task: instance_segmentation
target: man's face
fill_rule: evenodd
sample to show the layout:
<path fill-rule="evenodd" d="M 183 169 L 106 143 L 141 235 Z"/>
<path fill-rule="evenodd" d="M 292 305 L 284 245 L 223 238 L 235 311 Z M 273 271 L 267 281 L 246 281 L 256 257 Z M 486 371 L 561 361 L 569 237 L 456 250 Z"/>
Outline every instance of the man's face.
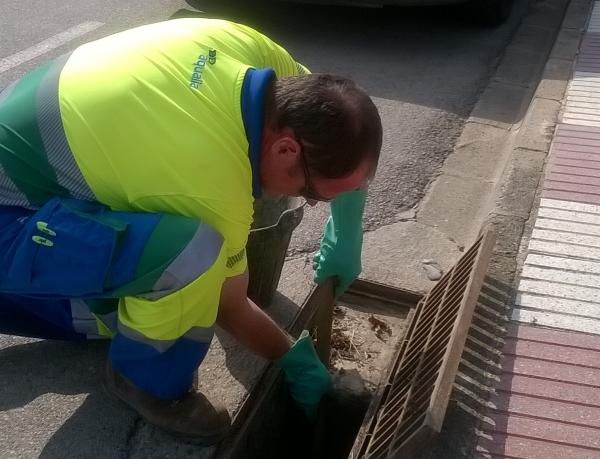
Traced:
<path fill-rule="evenodd" d="M 273 136 L 264 143 L 261 159 L 261 183 L 264 191 L 273 196 L 283 195 L 288 196 L 303 196 L 312 205 L 319 201 L 329 201 L 341 193 L 354 190 L 365 186 L 372 173 L 373 166 L 367 162 L 361 163 L 357 169 L 345 177 L 333 179 L 320 177 L 308 168 L 304 159 L 301 145 L 291 132 L 284 132 Z"/>

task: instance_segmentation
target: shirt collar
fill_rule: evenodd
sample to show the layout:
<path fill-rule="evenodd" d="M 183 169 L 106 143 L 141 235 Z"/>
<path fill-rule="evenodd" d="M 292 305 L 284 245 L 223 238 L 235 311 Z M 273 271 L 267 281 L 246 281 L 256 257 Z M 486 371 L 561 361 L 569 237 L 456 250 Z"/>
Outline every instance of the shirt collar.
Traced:
<path fill-rule="evenodd" d="M 252 170 L 252 190 L 254 198 L 260 198 L 262 194 L 260 174 L 260 164 L 261 156 L 262 136 L 264 124 L 264 116 L 266 91 L 270 82 L 274 80 L 276 76 L 274 70 L 270 68 L 260 69 L 254 69 L 250 68 L 246 73 L 242 86 L 241 105 L 243 123 L 249 145 L 249 157 Z"/>

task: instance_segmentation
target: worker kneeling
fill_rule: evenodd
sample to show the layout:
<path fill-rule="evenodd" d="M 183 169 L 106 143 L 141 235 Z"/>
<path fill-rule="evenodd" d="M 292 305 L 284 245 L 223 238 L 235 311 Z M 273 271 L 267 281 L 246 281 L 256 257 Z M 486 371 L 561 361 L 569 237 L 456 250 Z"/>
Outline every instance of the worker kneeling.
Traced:
<path fill-rule="evenodd" d="M 176 433 L 202 437 L 208 443 L 218 440 L 230 422 L 224 407 L 211 403 L 192 387 L 194 373 L 206 355 L 212 339 L 216 319 L 227 329 L 251 327 L 249 333 L 262 334 L 260 321 L 267 319 L 264 313 L 248 300 L 245 306 L 229 312 L 226 304 L 219 317 L 219 303 L 226 265 L 224 238 L 212 227 L 195 219 L 165 214 L 115 212 L 100 204 L 76 200 L 53 198 L 37 212 L 11 206 L 0 209 L 0 228 L 2 232 L 0 290 L 7 293 L 0 293 L 0 332 L 49 339 L 83 340 L 112 337 L 106 376 L 107 388 L 153 424 Z M 321 393 L 329 388 L 329 376 L 314 354 L 310 341 L 302 339 L 281 360 L 282 367 L 293 374 L 293 384 L 309 384 L 311 393 Z M 312 411 L 318 402 L 318 397 L 305 407 Z"/>
<path fill-rule="evenodd" d="M 143 26 L 82 45 L 71 53 L 34 70 L 0 93 L 0 333 L 55 339 L 112 338 L 106 374 L 106 387 L 152 424 L 214 444 L 224 435 L 231 421 L 226 410 L 192 389 L 193 375 L 208 351 L 216 322 L 252 351 L 281 365 L 292 396 L 309 417 L 314 415 L 322 395 L 331 388 L 330 375 L 318 359 L 309 336 L 295 342 L 247 297 L 248 275 L 245 248 L 252 220 L 254 200 L 264 193 L 275 196 L 303 196 L 310 203 L 329 200 L 331 212 L 314 263 L 316 282 L 335 277 L 339 296 L 361 271 L 362 221 L 367 184 L 374 175 L 381 147 L 382 128 L 377 110 L 367 94 L 349 79 L 328 75 L 312 75 L 275 42 L 251 28 L 226 21 L 190 18 Z"/>

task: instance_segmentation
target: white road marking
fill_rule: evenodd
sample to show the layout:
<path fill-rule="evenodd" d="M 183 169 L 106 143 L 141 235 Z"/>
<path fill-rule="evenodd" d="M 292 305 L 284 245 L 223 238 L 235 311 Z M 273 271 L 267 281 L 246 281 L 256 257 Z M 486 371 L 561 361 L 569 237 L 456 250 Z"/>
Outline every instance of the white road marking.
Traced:
<path fill-rule="evenodd" d="M 600 262 L 596 261 L 589 261 L 572 258 L 559 257 L 530 253 L 526 256 L 525 265 L 561 269 L 576 272 L 599 274 L 600 276 Z"/>
<path fill-rule="evenodd" d="M 521 279 L 518 287 L 517 292 L 533 294 L 550 296 L 567 299 L 595 303 L 600 295 L 597 288 L 563 284 L 558 284 L 551 281 L 547 281 L 531 279 Z"/>
<path fill-rule="evenodd" d="M 542 296 L 519 291 L 516 296 L 515 305 L 521 308 L 541 310 L 545 312 L 562 314 L 582 316 L 590 318 L 600 319 L 600 304 L 549 296 Z"/>
<path fill-rule="evenodd" d="M 4 58 L 0 59 L 0 74 L 37 57 L 78 37 L 86 34 L 104 25 L 105 23 L 90 21 L 85 22 L 53 36 L 33 46 Z"/>
<path fill-rule="evenodd" d="M 600 248 L 600 237 L 596 236 L 585 235 L 574 233 L 568 233 L 557 231 L 534 228 L 531 236 L 532 240 L 553 241 L 553 242 Z"/>
<path fill-rule="evenodd" d="M 587 120 L 569 116 L 564 116 L 562 119 L 563 123 L 568 124 L 583 126 L 594 127 L 600 127 L 600 121 Z"/>
<path fill-rule="evenodd" d="M 596 205 L 554 199 L 542 198 L 540 203 L 540 207 L 559 209 L 580 212 L 596 214 L 600 214 L 600 206 Z"/>
<path fill-rule="evenodd" d="M 600 249 L 583 246 L 559 243 L 552 241 L 545 241 L 531 240 L 529 246 L 529 251 L 553 255 L 578 258 L 585 260 L 596 260 L 600 259 Z"/>
<path fill-rule="evenodd" d="M 527 265 L 525 265 L 522 270 L 521 279 L 526 278 L 545 281 L 581 286 L 585 286 L 593 288 L 600 286 L 600 275 L 596 273 L 589 273 L 573 272 L 557 268 L 542 267 Z M 600 288 L 598 291 L 598 295 L 600 295 Z"/>
<path fill-rule="evenodd" d="M 537 325 L 576 331 L 593 334 L 600 334 L 600 320 L 589 318 L 549 313 L 534 310 L 518 309 L 513 309 L 512 320 L 520 322 L 536 324 Z"/>
<path fill-rule="evenodd" d="M 593 225 L 571 221 L 541 217 L 538 213 L 538 217 L 535 223 L 535 227 L 541 229 L 562 231 L 583 234 L 600 236 L 600 225 L 596 224 Z"/>

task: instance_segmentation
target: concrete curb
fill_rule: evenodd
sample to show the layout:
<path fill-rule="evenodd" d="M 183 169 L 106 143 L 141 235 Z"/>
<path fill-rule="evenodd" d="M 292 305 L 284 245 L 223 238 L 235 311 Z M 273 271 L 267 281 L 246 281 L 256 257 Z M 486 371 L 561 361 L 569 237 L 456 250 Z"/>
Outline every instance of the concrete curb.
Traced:
<path fill-rule="evenodd" d="M 433 448 L 422 455 L 428 458 L 472 457 L 475 435 L 484 419 L 489 398 L 498 379 L 501 350 L 510 313 L 510 303 L 519 266 L 518 258 L 521 243 L 537 199 L 538 189 L 558 118 L 593 0 L 551 0 L 531 2 L 530 11 L 517 30 L 500 63 L 494 76 L 474 109 L 453 155 L 446 163 L 440 179 L 464 171 L 492 188 L 491 198 L 478 214 L 482 224 L 478 232 L 493 229 L 498 236 L 484 288 L 478 304 L 442 433 Z M 504 133 L 506 140 L 496 155 L 481 155 L 481 146 L 477 146 L 477 139 L 500 139 Z M 543 53 L 532 52 L 545 43 L 547 50 Z M 436 214 L 425 206 L 424 216 Z M 432 194 L 442 189 L 436 182 Z M 557 33 L 553 20 L 561 24 Z M 471 232 L 465 237 L 474 238 Z"/>
<path fill-rule="evenodd" d="M 499 181 L 491 210 L 482 227 L 482 231 L 489 228 L 495 229 L 498 235 L 498 240 L 494 254 L 516 258 L 519 252 L 522 231 L 504 231 L 506 226 L 514 225 L 515 220 L 524 223 L 529 219 L 535 202 L 538 185 L 542 175 L 546 159 L 557 123 L 563 97 L 567 88 L 591 6 L 591 0 L 572 0 L 567 9 L 562 25 L 544 68 L 536 90 L 522 122 L 516 126 L 515 135 L 511 143 L 507 162 Z M 512 276 L 498 278 L 493 271 L 489 274 L 507 285 L 513 286 L 516 265 Z"/>

